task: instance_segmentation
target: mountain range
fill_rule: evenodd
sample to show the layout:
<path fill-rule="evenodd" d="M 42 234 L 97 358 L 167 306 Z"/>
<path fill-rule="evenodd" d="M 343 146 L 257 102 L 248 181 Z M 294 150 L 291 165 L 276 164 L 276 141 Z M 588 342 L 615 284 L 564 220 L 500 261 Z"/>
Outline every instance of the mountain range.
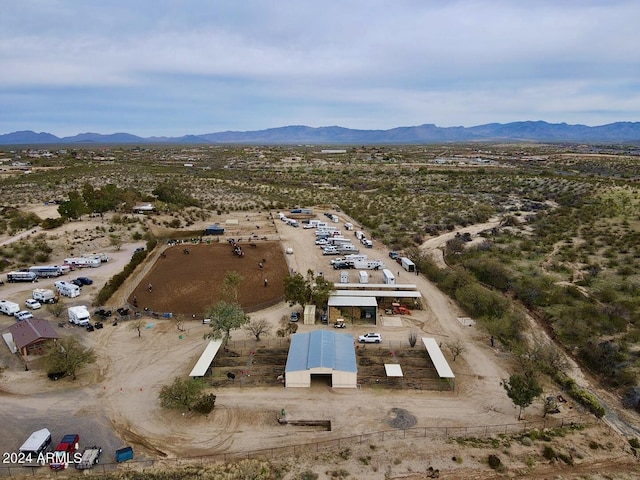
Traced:
<path fill-rule="evenodd" d="M 430 124 L 381 130 L 359 130 L 335 126 L 325 127 L 289 126 L 253 131 L 229 131 L 197 135 L 193 134 L 177 137 L 141 137 L 126 133 L 103 134 L 95 133 L 85 133 L 61 138 L 47 132 L 19 131 L 0 135 L 0 145 L 87 144 L 270 144 L 358 144 L 425 144 L 429 143 L 489 141 L 541 142 L 604 143 L 640 143 L 640 122 L 617 122 L 599 126 L 559 123 L 549 123 L 542 121 L 524 121 L 503 124 L 493 123 L 470 127 L 440 127 Z"/>

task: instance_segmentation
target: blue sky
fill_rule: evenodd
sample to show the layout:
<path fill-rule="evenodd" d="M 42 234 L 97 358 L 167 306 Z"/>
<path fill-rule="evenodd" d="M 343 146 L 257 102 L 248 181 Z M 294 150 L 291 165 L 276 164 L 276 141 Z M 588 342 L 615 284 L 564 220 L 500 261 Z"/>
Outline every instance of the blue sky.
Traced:
<path fill-rule="evenodd" d="M 431 123 L 441 126 L 472 126 L 486 123 L 531 120 L 599 125 L 617 121 L 640 121 L 640 0 L 317 0 L 82 0 L 1 0 L 0 23 L 0 134 L 21 130 L 46 131 L 62 137 L 88 131 L 103 133 L 127 132 L 143 136 L 175 136 L 234 130 L 255 130 L 289 125 L 338 126 L 360 129 L 382 129 Z"/>

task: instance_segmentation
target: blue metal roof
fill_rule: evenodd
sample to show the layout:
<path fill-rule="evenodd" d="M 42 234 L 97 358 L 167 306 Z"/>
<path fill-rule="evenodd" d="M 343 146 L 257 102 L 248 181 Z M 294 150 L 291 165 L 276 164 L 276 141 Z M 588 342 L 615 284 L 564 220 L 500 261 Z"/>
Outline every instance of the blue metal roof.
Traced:
<path fill-rule="evenodd" d="M 353 336 L 328 330 L 314 330 L 313 332 L 293 334 L 286 364 L 285 372 L 301 371 L 316 368 L 325 368 L 356 373 L 357 369 Z"/>

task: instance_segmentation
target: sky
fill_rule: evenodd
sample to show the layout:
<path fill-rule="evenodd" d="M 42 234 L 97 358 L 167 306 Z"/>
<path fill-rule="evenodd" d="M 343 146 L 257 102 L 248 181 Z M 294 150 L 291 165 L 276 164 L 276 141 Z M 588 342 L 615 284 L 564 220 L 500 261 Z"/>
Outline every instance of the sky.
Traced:
<path fill-rule="evenodd" d="M 126 132 L 146 137 L 258 130 L 290 125 L 337 126 L 356 129 L 381 129 L 428 124 L 446 127 L 533 120 L 594 126 L 620 121 L 640 121 L 640 0 L 123 0 L 0 0 L 0 133 L 29 130 L 67 136 L 85 132 L 109 133 Z"/>

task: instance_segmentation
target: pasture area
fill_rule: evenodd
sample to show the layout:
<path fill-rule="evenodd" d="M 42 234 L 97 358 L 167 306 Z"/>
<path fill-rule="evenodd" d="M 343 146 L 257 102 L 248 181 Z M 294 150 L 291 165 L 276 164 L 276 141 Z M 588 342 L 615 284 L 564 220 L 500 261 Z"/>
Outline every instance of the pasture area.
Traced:
<path fill-rule="evenodd" d="M 289 271 L 280 243 L 273 241 L 256 241 L 251 244 L 242 244 L 242 257 L 233 253 L 233 247 L 222 238 L 219 243 L 185 243 L 172 246 L 165 249 L 148 272 L 129 295 L 128 303 L 142 309 L 147 308 L 154 312 L 165 312 L 199 318 L 203 318 L 205 311 L 220 300 L 220 288 L 227 272 L 235 271 L 243 278 L 238 288 L 238 301 L 246 312 L 256 311 L 281 301 L 284 294 L 284 280 Z M 269 280 L 265 287 L 265 279 Z"/>
<path fill-rule="evenodd" d="M 434 367 L 425 349 L 418 344 L 413 348 L 406 346 L 391 349 L 385 346 L 356 344 L 356 359 L 358 371 L 358 383 L 364 387 L 395 389 L 438 390 L 446 391 L 450 389 L 447 383 L 439 379 Z M 216 388 L 235 386 L 259 387 L 272 386 L 282 387 L 282 382 L 277 378 L 284 373 L 289 347 L 288 339 L 263 340 L 257 345 L 242 341 L 229 343 L 227 348 L 219 350 L 205 379 L 208 384 Z M 404 377 L 386 377 L 384 363 L 391 364 L 400 364 Z M 227 377 L 229 371 L 236 376 L 233 381 Z"/>

